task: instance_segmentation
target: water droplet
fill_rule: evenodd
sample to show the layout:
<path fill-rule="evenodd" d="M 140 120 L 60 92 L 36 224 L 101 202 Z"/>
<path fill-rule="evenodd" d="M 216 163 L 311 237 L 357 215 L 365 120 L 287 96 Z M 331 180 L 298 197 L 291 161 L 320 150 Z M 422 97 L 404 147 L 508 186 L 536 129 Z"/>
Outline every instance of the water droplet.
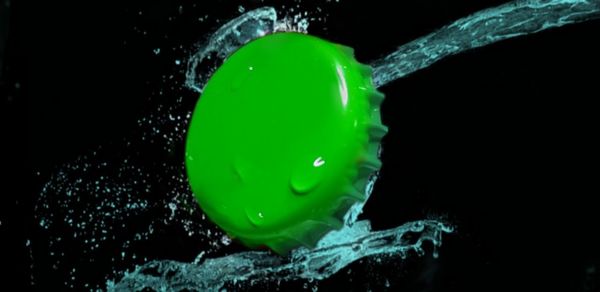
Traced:
<path fill-rule="evenodd" d="M 232 241 L 227 235 L 223 235 L 221 238 L 221 243 L 226 246 L 230 245 Z"/>
<path fill-rule="evenodd" d="M 325 162 L 322 158 L 323 157 L 319 157 L 313 162 L 313 166 L 315 167 L 319 167 L 326 163 Z"/>
<path fill-rule="evenodd" d="M 260 226 L 264 223 L 264 219 L 265 217 L 262 211 L 256 211 L 251 208 L 247 208 L 249 209 L 246 209 L 246 213 L 247 217 L 252 224 L 256 226 Z"/>
<path fill-rule="evenodd" d="M 311 161 L 304 160 L 300 162 L 298 166 L 293 170 L 290 180 L 290 185 L 292 190 L 297 194 L 303 194 L 307 193 L 311 191 L 319 184 L 322 179 L 324 170 L 325 160 L 320 156 L 315 159 Z"/>

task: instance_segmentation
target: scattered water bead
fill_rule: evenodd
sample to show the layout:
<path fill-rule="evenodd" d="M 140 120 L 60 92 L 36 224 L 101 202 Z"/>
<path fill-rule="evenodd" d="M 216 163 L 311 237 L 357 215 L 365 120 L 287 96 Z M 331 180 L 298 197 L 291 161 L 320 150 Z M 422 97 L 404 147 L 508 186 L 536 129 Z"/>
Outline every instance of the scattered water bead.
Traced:
<path fill-rule="evenodd" d="M 309 35 L 288 32 L 271 34 L 250 42 L 231 55 L 209 80 L 195 109 L 188 134 L 186 149 L 186 165 L 191 187 L 205 213 L 232 237 L 251 247 L 266 246 L 282 254 L 301 245 L 311 247 L 329 230 L 341 227 L 342 218 L 352 204 L 363 199 L 368 176 L 381 166 L 376 151 L 386 128 L 380 123 L 379 106 L 384 96 L 373 87 L 370 68 L 355 61 L 351 49 Z"/>

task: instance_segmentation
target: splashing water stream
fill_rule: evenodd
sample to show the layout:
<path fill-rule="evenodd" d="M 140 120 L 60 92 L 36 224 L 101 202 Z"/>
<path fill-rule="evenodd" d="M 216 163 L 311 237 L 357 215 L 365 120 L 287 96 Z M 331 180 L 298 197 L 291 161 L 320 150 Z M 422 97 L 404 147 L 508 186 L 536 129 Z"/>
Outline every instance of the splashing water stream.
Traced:
<path fill-rule="evenodd" d="M 214 291 L 229 285 L 253 284 L 260 281 L 321 280 L 334 274 L 351 263 L 364 257 L 397 255 L 402 259 L 410 253 L 424 254 L 423 244 L 428 242 L 434 247 L 433 254 L 437 256 L 437 249 L 442 243 L 442 236 L 453 231 L 452 227 L 443 221 L 425 220 L 410 222 L 389 230 L 373 231 L 368 220 L 357 221 L 378 177 L 374 173 L 366 189 L 367 200 L 353 206 L 346 215 L 345 224 L 341 230 L 331 232 L 321 239 L 315 249 L 298 248 L 285 258 L 263 251 L 248 251 L 217 257 L 209 257 L 229 245 L 231 240 L 209 223 L 199 209 L 188 188 L 182 161 L 157 163 L 158 172 L 139 166 L 144 158 L 126 149 L 134 149 L 136 143 L 152 142 L 170 156 L 174 144 L 184 140 L 190 112 L 183 112 L 178 108 L 159 109 L 140 121 L 140 125 L 153 129 L 151 133 L 143 134 L 138 141 L 126 140 L 125 152 L 115 158 L 101 148 L 66 165 L 57 171 L 43 189 L 36 207 L 36 217 L 41 228 L 49 233 L 51 256 L 69 257 L 69 251 L 60 248 L 61 241 L 78 241 L 83 247 L 84 253 L 71 252 L 72 257 L 86 257 L 92 266 L 95 252 L 111 247 L 120 251 L 111 261 L 116 263 L 128 258 L 140 263 L 131 271 L 106 275 L 106 289 L 116 291 L 149 288 L 160 291 L 184 289 Z M 374 83 L 379 87 L 426 67 L 445 57 L 510 38 L 600 17 L 600 0 L 532 0 L 512 2 L 465 17 L 428 35 L 401 46 L 394 52 L 372 63 Z M 300 16 L 278 19 L 275 8 L 267 7 L 247 12 L 223 25 L 205 42 L 198 47 L 188 60 L 185 87 L 200 93 L 210 75 L 220 62 L 239 47 L 251 40 L 276 31 L 292 31 L 307 32 L 308 21 Z M 168 260 L 136 259 L 136 254 L 131 252 L 136 243 L 150 238 L 156 229 L 175 224 L 189 236 L 209 243 L 192 263 Z M 145 221 L 140 218 L 150 209 L 164 209 L 163 215 Z M 68 238 L 52 236 L 52 231 L 61 228 L 72 231 Z M 150 194 L 157 189 L 168 194 L 165 199 L 156 201 Z M 73 268 L 72 277 L 65 282 L 67 287 L 75 287 L 77 271 Z"/>

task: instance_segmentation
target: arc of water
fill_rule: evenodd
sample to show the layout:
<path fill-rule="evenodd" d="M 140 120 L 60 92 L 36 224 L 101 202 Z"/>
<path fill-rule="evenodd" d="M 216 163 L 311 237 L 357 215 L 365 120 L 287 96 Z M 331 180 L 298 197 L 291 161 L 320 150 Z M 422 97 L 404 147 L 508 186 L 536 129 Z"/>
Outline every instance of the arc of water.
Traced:
<path fill-rule="evenodd" d="M 458 20 L 430 34 L 400 46 L 396 51 L 378 60 L 372 62 L 374 83 L 379 87 L 419 70 L 425 68 L 446 57 L 504 40 L 516 37 L 539 32 L 548 29 L 600 18 L 600 0 L 521 0 L 507 3 L 500 6 L 484 10 Z"/>

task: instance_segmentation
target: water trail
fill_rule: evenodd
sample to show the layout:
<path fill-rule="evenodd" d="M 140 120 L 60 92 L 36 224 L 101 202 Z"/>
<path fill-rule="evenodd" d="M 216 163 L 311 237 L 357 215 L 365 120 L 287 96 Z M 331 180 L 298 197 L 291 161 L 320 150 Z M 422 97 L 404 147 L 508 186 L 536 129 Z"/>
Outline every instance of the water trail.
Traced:
<path fill-rule="evenodd" d="M 538 32 L 551 28 L 600 18 L 600 0 L 524 0 L 510 2 L 500 6 L 484 10 L 458 20 L 426 36 L 417 39 L 401 46 L 394 52 L 372 63 L 374 83 L 379 87 L 419 70 L 425 68 L 446 57 L 468 50 L 511 38 Z"/>
<path fill-rule="evenodd" d="M 295 250 L 290 257 L 284 258 L 269 252 L 250 251 L 207 260 L 200 264 L 171 261 L 151 261 L 138 267 L 132 272 L 127 274 L 117 283 L 109 282 L 107 286 L 109 291 L 128 291 L 149 288 L 159 291 L 188 289 L 206 291 L 218 291 L 227 284 L 241 288 L 243 284 L 265 281 L 289 281 L 301 279 L 319 280 L 327 278 L 358 259 L 369 256 L 384 255 L 397 255 L 404 259 L 409 252 L 424 253 L 421 245 L 428 240 L 436 248 L 441 245 L 442 234 L 453 231 L 448 225 L 432 220 L 424 220 L 410 223 L 384 231 L 371 231 L 368 221 L 359 221 L 351 227 L 346 227 L 327 239 L 318 247 L 313 250 L 301 249 Z M 412 243 L 405 236 L 409 234 L 416 234 L 419 239 Z"/>

